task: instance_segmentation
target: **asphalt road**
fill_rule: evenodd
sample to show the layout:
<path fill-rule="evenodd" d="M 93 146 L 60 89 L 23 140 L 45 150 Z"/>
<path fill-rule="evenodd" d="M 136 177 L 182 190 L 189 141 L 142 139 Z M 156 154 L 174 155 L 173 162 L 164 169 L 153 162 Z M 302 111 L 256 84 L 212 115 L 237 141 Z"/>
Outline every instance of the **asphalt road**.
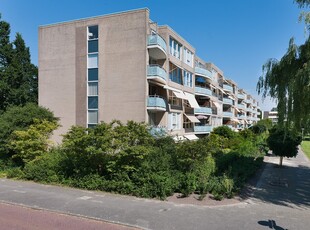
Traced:
<path fill-rule="evenodd" d="M 80 190 L 69 188 L 3 179 L 0 180 L 0 201 L 23 205 L 29 207 L 55 211 L 59 213 L 79 215 L 137 227 L 145 229 L 210 229 L 214 230 L 227 229 L 237 230 L 244 229 L 289 229 L 308 230 L 310 225 L 310 162 L 300 152 L 297 158 L 283 160 L 285 167 L 280 169 L 276 166 L 279 158 L 271 157 L 266 158 L 266 166 L 257 185 L 251 197 L 243 202 L 233 205 L 212 207 L 178 204 L 169 202 L 116 195 L 106 193 Z"/>

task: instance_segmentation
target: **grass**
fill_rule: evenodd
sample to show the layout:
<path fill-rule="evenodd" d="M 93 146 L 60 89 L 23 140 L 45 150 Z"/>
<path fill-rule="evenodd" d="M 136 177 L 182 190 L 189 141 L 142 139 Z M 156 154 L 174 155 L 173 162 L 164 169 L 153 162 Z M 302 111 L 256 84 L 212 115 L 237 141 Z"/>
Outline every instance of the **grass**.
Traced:
<path fill-rule="evenodd" d="M 308 141 L 305 140 L 303 142 L 302 140 L 301 147 L 303 151 L 307 156 L 310 160 L 310 141 L 306 140 Z"/>

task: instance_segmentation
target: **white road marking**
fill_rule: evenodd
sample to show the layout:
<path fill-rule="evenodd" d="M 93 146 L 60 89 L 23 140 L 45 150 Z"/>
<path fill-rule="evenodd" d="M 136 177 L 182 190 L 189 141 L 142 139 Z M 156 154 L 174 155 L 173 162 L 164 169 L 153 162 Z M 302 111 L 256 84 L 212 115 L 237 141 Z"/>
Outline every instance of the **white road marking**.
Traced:
<path fill-rule="evenodd" d="M 13 192 L 22 193 L 26 193 L 26 191 L 18 190 L 12 190 Z"/>
<path fill-rule="evenodd" d="M 92 198 L 93 197 L 87 196 L 83 196 L 76 199 L 84 200 L 88 200 Z"/>

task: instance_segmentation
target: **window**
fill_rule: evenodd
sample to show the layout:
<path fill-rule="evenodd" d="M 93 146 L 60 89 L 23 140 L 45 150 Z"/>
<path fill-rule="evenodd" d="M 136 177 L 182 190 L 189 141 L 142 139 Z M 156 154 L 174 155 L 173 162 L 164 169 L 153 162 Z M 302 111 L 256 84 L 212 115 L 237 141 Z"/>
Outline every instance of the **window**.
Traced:
<path fill-rule="evenodd" d="M 98 25 L 94 25 L 96 26 L 89 26 L 88 29 L 88 40 L 98 39 Z"/>
<path fill-rule="evenodd" d="M 184 51 L 183 62 L 192 67 L 193 67 L 193 53 L 186 48 L 184 48 Z"/>
<path fill-rule="evenodd" d="M 89 110 L 88 113 L 88 123 L 91 124 L 97 124 L 98 122 L 98 111 L 96 110 Z"/>
<path fill-rule="evenodd" d="M 193 128 L 193 124 L 192 121 L 191 121 L 186 117 L 184 115 L 184 119 L 183 128 Z"/>
<path fill-rule="evenodd" d="M 97 96 L 98 94 L 98 82 L 89 82 L 88 85 L 88 96 Z"/>
<path fill-rule="evenodd" d="M 98 122 L 99 118 L 98 117 L 98 81 L 98 27 L 97 25 L 95 26 L 90 26 L 87 28 L 88 36 L 87 34 L 88 45 L 87 52 L 88 56 L 87 63 L 87 68 L 88 66 L 87 73 L 87 108 L 88 112 L 87 113 L 87 123 L 89 128 L 93 128 Z"/>
<path fill-rule="evenodd" d="M 98 81 L 98 68 L 93 68 L 95 69 L 88 69 L 88 81 Z"/>
<path fill-rule="evenodd" d="M 181 129 L 181 114 L 179 113 L 169 113 L 168 116 L 168 129 L 174 131 L 174 130 L 178 130 Z"/>
<path fill-rule="evenodd" d="M 179 84 L 182 84 L 182 70 L 176 66 L 171 63 L 169 65 L 169 76 L 170 80 Z"/>
<path fill-rule="evenodd" d="M 89 96 L 88 99 L 88 108 L 91 109 L 98 109 L 98 96 Z"/>
<path fill-rule="evenodd" d="M 98 52 L 98 40 L 92 40 L 88 41 L 88 53 L 93 53 Z"/>
<path fill-rule="evenodd" d="M 183 82 L 184 80 L 184 85 L 190 87 L 192 87 L 192 73 L 189 72 L 184 70 L 184 78 Z"/>
<path fill-rule="evenodd" d="M 169 103 L 171 106 L 171 108 L 176 109 L 182 109 L 182 99 L 176 97 L 172 91 L 170 89 L 169 91 Z"/>
<path fill-rule="evenodd" d="M 98 68 L 98 54 L 89 54 L 88 57 L 88 68 Z"/>
<path fill-rule="evenodd" d="M 175 58 L 181 59 L 181 49 L 182 45 L 172 38 L 170 36 L 170 40 L 169 47 L 170 53 L 171 55 L 177 57 Z"/>

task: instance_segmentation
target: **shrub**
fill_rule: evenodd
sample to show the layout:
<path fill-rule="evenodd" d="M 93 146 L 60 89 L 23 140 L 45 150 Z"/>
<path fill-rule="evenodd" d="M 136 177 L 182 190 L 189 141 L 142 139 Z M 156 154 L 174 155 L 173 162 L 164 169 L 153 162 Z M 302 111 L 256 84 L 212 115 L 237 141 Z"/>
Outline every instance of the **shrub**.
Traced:
<path fill-rule="evenodd" d="M 63 159 L 60 152 L 56 149 L 53 150 L 48 153 L 47 153 L 26 164 L 24 168 L 24 178 L 30 180 L 49 183 L 52 182 L 60 182 L 62 177 L 63 177 L 61 173 L 61 162 Z"/>
<path fill-rule="evenodd" d="M 24 176 L 24 174 L 21 168 L 19 167 L 12 167 L 14 168 L 10 168 L 6 170 L 6 174 L 7 178 L 9 178 L 22 179 Z"/>
<path fill-rule="evenodd" d="M 229 139 L 234 137 L 236 134 L 232 129 L 227 126 L 219 126 L 221 127 L 217 127 L 213 129 L 212 133 L 216 134 L 218 135 Z"/>

